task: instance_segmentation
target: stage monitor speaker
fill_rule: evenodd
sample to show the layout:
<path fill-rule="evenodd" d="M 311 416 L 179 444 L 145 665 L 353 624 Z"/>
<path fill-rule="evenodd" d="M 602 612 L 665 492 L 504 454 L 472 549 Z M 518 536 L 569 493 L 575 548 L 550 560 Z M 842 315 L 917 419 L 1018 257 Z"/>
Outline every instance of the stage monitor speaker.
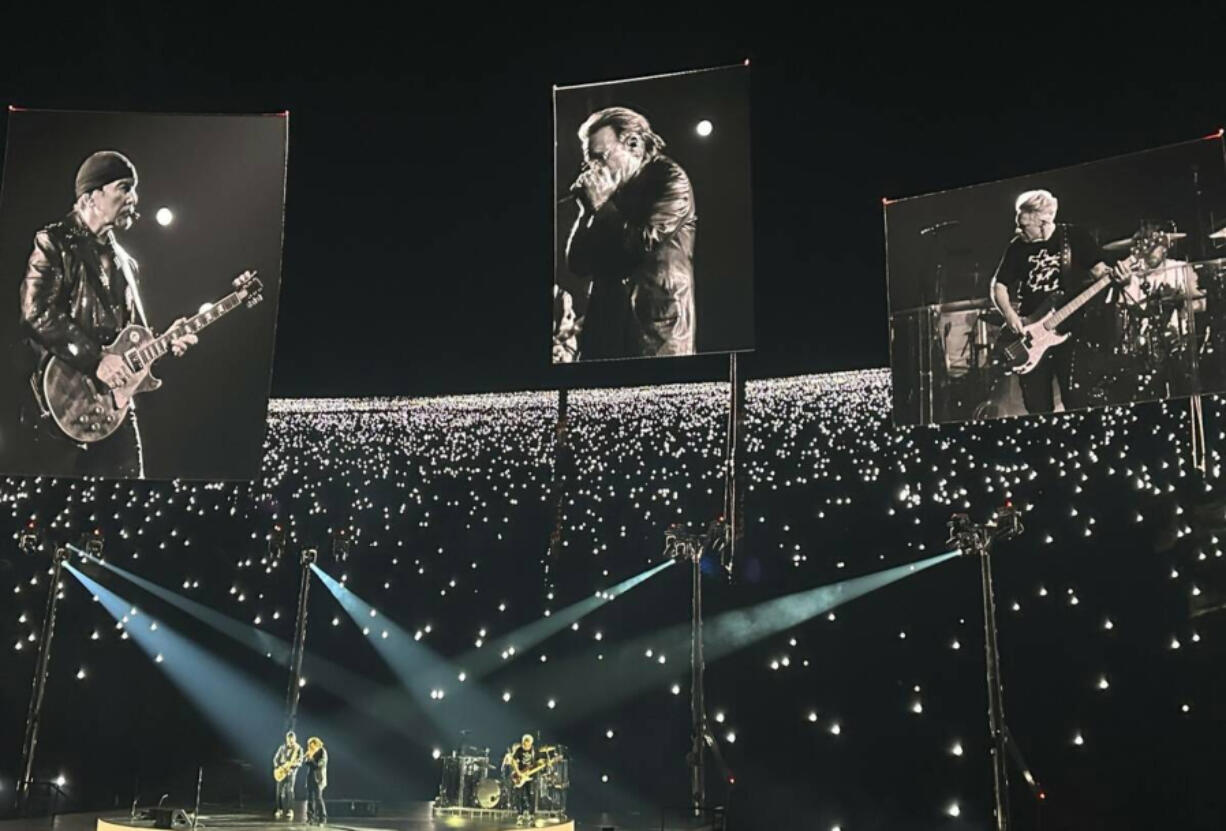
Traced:
<path fill-rule="evenodd" d="M 190 819 L 185 809 L 160 806 L 148 809 L 150 815 L 153 820 L 153 828 L 160 829 L 185 828 L 191 825 Z"/>

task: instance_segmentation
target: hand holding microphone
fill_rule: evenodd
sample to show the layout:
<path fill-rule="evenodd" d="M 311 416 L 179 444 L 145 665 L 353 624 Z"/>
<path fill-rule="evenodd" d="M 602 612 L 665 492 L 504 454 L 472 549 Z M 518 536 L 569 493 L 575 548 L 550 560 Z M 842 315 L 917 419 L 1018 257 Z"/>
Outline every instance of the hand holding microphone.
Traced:
<path fill-rule="evenodd" d="M 580 173 L 568 190 L 567 194 L 559 200 L 559 204 L 574 200 L 584 209 L 589 209 L 594 212 L 599 210 L 608 200 L 616 189 L 617 183 L 611 171 L 604 165 L 589 162 L 584 164 Z"/>

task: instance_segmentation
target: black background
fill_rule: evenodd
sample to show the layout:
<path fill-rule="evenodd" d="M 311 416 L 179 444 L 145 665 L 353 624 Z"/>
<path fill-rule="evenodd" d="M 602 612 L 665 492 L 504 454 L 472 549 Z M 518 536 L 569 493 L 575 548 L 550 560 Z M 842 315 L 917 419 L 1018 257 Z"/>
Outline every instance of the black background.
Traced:
<path fill-rule="evenodd" d="M 748 71 L 742 66 L 676 76 L 560 89 L 555 92 L 556 142 L 555 195 L 565 196 L 583 161 L 576 130 L 591 113 L 608 106 L 626 106 L 644 115 L 666 144 L 664 152 L 686 171 L 693 187 L 698 220 L 694 259 L 695 347 L 697 353 L 745 350 L 753 348 L 753 265 L 749 90 Z M 585 312 L 587 281 L 575 278 L 565 267 L 565 248 L 578 209 L 571 202 L 558 208 L 555 235 L 555 282 L 576 297 L 576 315 Z M 712 121 L 713 132 L 705 138 L 696 134 L 695 125 L 704 118 Z"/>
<path fill-rule="evenodd" d="M 116 233 L 120 244 L 139 262 L 142 302 L 151 327 L 160 334 L 178 317 L 189 316 L 233 290 L 231 280 L 246 269 L 258 270 L 266 300 L 252 309 L 238 308 L 200 334 L 200 343 L 181 359 L 166 357 L 152 371 L 166 386 L 137 400 L 148 478 L 228 479 L 253 478 L 260 468 L 280 278 L 287 119 L 281 116 L 218 117 L 46 112 L 20 112 L 9 114 L 8 150 L 0 215 L 0 267 L 10 312 L 0 317 L 0 341 L 26 353 L 15 303 L 36 230 L 71 211 L 76 168 L 94 150 L 118 149 L 137 166 L 141 218 L 130 231 Z M 27 379 L 18 375 L 2 391 L 7 417 L 28 389 Z M 153 216 L 161 206 L 175 213 L 171 225 L 161 227 Z"/>
<path fill-rule="evenodd" d="M 1222 11 L 1219 4 L 1195 4 L 1143 20 L 1111 6 L 1035 10 L 835 7 L 803 21 L 791 10 L 652 10 L 651 16 L 580 4 L 549 10 L 416 10 L 409 26 L 363 8 L 315 13 L 273 4 L 197 13 L 187 8 L 133 2 L 77 16 L 24 7 L 7 12 L 9 38 L 0 54 L 0 101 L 45 108 L 220 112 L 290 110 L 294 127 L 289 165 L 285 268 L 291 287 L 281 300 L 274 396 L 419 394 L 715 378 L 727 372 L 722 358 L 552 367 L 548 358 L 550 311 L 540 288 L 553 263 L 552 86 L 751 61 L 755 237 L 756 349 L 742 367 L 757 376 L 885 366 L 889 350 L 880 201 L 1031 173 L 1205 136 L 1226 121 L 1220 63 Z"/>

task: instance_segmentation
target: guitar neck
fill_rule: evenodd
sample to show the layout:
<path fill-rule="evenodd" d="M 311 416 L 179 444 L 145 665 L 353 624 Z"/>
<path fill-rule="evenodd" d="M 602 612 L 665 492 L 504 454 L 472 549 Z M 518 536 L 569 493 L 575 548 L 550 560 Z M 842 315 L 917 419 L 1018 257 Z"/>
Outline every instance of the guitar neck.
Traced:
<path fill-rule="evenodd" d="M 1047 328 L 1054 330 L 1068 318 L 1083 306 L 1111 282 L 1111 275 L 1109 273 L 1102 276 L 1054 313 L 1047 323 Z"/>
<path fill-rule="evenodd" d="M 186 335 L 198 333 L 230 312 L 242 305 L 247 296 L 245 292 L 236 291 L 227 295 L 216 303 L 160 335 L 138 350 L 138 356 L 146 366 L 164 356 L 170 349 L 173 341 Z"/>

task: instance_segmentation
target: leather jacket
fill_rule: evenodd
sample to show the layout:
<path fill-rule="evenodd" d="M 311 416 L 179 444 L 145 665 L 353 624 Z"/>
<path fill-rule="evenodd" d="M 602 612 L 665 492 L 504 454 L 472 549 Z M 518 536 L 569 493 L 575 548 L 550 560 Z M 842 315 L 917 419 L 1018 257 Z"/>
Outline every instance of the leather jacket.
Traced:
<path fill-rule="evenodd" d="M 636 176 L 620 187 L 597 213 L 582 212 L 573 227 L 566 251 L 567 266 L 575 275 L 592 278 L 592 289 L 580 339 L 580 358 L 589 359 L 693 354 L 694 348 L 693 254 L 697 221 L 693 190 L 685 171 L 671 159 L 660 154 L 645 164 Z"/>
<path fill-rule="evenodd" d="M 136 262 L 109 238 L 101 239 L 84 226 L 74 213 L 48 225 L 36 233 L 20 293 L 23 329 L 40 362 L 48 354 L 59 357 L 75 369 L 92 376 L 101 358 L 101 347 L 113 341 L 121 329 L 136 318 L 134 303 L 120 262 L 126 261 L 128 270 L 135 278 Z"/>

